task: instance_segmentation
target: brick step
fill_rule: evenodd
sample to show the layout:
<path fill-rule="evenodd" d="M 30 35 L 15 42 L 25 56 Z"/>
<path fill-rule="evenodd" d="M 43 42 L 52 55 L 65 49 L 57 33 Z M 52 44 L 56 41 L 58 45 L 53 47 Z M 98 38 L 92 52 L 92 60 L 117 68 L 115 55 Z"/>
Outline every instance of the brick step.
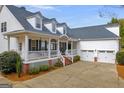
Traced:
<path fill-rule="evenodd" d="M 65 57 L 64 56 L 65 60 L 65 65 L 69 65 L 72 64 L 71 58 Z"/>

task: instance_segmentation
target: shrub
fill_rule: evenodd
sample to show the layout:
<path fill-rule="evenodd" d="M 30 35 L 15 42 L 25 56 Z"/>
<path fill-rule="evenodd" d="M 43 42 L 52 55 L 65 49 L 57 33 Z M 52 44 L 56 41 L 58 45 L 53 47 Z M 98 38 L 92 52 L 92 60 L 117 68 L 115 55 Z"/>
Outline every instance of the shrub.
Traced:
<path fill-rule="evenodd" d="M 33 68 L 29 70 L 29 74 L 32 75 L 39 74 L 40 70 L 37 68 Z"/>
<path fill-rule="evenodd" d="M 47 65 L 41 65 L 40 67 L 40 71 L 48 71 L 49 70 L 49 66 Z"/>
<path fill-rule="evenodd" d="M 121 48 L 124 48 L 124 45 L 121 45 Z"/>
<path fill-rule="evenodd" d="M 74 56 L 73 61 L 74 62 L 80 61 L 80 56 L 78 55 L 76 56 Z"/>
<path fill-rule="evenodd" d="M 18 75 L 18 77 L 20 77 L 22 69 L 22 66 L 21 57 L 17 57 L 16 66 L 16 72 Z"/>
<path fill-rule="evenodd" d="M 59 58 L 56 63 L 53 65 L 56 67 L 63 67 L 63 64 L 60 60 Z"/>
<path fill-rule="evenodd" d="M 16 63 L 21 62 L 21 58 L 20 55 L 17 52 L 14 51 L 7 51 L 0 54 L 0 68 L 1 68 L 1 72 L 5 73 L 5 74 L 9 74 L 9 73 L 16 72 L 16 71 L 19 72 L 16 70 Z M 21 65 L 21 64 L 18 64 L 18 65 Z M 21 66 L 18 66 L 18 67 L 21 67 Z M 19 61 L 17 62 L 17 61 Z M 20 69 L 20 68 L 19 68 Z M 20 72 L 20 71 L 19 71 Z"/>
<path fill-rule="evenodd" d="M 116 57 L 117 63 L 120 65 L 124 65 L 124 50 L 123 52 L 121 51 L 122 52 L 117 52 Z"/>

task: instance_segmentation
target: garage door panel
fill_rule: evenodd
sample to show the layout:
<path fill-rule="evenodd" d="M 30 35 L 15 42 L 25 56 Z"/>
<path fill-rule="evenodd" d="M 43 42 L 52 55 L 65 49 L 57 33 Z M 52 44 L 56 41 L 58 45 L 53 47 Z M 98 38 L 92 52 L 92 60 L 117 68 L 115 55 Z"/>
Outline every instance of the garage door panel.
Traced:
<path fill-rule="evenodd" d="M 93 61 L 94 59 L 94 54 L 93 50 L 86 50 L 84 51 L 84 50 L 80 52 L 82 52 L 81 55 L 81 59 L 85 61 Z"/>
<path fill-rule="evenodd" d="M 116 52 L 112 51 L 108 50 L 110 51 L 98 51 L 98 62 L 112 63 L 115 63 L 115 53 Z"/>

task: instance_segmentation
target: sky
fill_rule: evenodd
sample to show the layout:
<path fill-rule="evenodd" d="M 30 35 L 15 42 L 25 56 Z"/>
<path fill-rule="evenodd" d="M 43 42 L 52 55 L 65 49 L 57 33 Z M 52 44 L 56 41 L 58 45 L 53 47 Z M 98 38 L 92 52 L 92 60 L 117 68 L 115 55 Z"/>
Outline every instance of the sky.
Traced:
<path fill-rule="evenodd" d="M 113 17 L 120 18 L 124 18 L 124 6 L 122 5 L 118 6 L 120 5 L 105 5 L 107 6 L 99 5 L 57 5 L 59 6 L 53 5 L 48 5 L 50 6 L 46 5 L 47 6 L 39 5 L 25 5 L 26 9 L 30 11 L 35 12 L 40 11 L 43 16 L 50 18 L 56 18 L 56 19 L 59 23 L 63 23 L 63 22 L 67 23 L 68 26 L 72 28 L 78 27 L 82 27 L 96 25 L 106 24 L 106 23 L 110 22 L 111 18 Z"/>

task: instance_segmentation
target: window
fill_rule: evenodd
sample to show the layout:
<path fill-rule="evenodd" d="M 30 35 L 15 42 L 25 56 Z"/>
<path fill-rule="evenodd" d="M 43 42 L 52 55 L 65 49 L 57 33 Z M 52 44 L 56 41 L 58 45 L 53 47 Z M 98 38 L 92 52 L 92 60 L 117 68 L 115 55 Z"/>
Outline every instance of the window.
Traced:
<path fill-rule="evenodd" d="M 88 52 L 93 52 L 93 50 L 88 50 Z"/>
<path fill-rule="evenodd" d="M 114 53 L 114 51 L 107 51 L 107 53 Z"/>
<path fill-rule="evenodd" d="M 19 51 L 22 51 L 22 43 L 19 43 Z"/>
<path fill-rule="evenodd" d="M 40 18 L 36 17 L 36 28 L 41 28 L 41 22 Z"/>
<path fill-rule="evenodd" d="M 56 40 L 52 39 L 51 42 L 51 50 L 56 50 L 57 48 L 57 44 Z"/>
<path fill-rule="evenodd" d="M 56 28 L 54 22 L 52 25 L 52 31 L 55 32 Z"/>
<path fill-rule="evenodd" d="M 36 40 L 31 40 L 31 49 L 32 51 L 36 51 Z"/>
<path fill-rule="evenodd" d="M 33 40 L 29 39 L 29 51 L 36 51 L 47 50 L 47 41 L 35 40 Z"/>
<path fill-rule="evenodd" d="M 105 53 L 105 51 L 103 50 L 98 51 L 101 53 Z"/>
<path fill-rule="evenodd" d="M 1 32 L 6 32 L 7 30 L 7 22 L 3 22 L 2 24 L 1 22 Z"/>
<path fill-rule="evenodd" d="M 63 30 L 63 34 L 66 34 L 66 28 L 64 26 Z"/>
<path fill-rule="evenodd" d="M 82 52 L 87 52 L 87 50 L 82 50 Z"/>

